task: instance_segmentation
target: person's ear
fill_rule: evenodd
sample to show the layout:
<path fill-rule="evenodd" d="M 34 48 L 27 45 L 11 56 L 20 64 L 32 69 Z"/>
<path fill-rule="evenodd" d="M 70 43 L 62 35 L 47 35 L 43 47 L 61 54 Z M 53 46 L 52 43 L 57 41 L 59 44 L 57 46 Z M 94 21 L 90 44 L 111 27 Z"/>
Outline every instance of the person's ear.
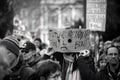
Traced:
<path fill-rule="evenodd" d="M 40 79 L 41 80 L 45 80 L 45 77 L 41 76 Z"/>

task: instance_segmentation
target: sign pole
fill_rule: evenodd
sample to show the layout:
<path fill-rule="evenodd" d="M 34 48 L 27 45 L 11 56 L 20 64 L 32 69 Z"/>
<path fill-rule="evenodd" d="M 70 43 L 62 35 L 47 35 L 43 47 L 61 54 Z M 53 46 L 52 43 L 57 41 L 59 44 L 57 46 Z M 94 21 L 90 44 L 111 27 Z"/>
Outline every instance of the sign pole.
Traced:
<path fill-rule="evenodd" d="M 86 28 L 86 0 L 83 1 L 84 5 L 84 23 L 83 28 Z"/>

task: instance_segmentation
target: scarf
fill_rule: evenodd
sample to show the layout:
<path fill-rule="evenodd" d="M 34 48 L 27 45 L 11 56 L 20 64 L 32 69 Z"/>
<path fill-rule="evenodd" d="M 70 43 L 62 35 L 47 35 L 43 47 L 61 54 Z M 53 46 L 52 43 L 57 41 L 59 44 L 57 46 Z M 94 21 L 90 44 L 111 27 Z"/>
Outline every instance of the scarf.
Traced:
<path fill-rule="evenodd" d="M 66 74 L 65 80 L 81 80 L 81 78 L 79 70 L 77 68 L 74 72 L 73 69 L 73 63 L 71 62 L 69 62 L 68 68 Z"/>

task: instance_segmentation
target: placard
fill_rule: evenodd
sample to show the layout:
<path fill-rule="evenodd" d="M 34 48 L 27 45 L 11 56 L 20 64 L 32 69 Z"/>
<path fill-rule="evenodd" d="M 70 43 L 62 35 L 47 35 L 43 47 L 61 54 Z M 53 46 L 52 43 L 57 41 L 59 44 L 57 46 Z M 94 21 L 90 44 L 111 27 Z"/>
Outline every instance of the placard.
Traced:
<path fill-rule="evenodd" d="M 108 1 L 104 0 L 86 0 L 86 25 L 87 29 L 89 29 L 93 31 L 105 31 L 106 21 L 106 9 L 107 3 L 106 2 Z"/>
<path fill-rule="evenodd" d="M 91 48 L 90 41 L 90 36 L 89 38 L 90 30 L 80 29 L 65 29 L 67 30 L 63 29 L 58 30 L 54 29 L 51 29 L 53 30 L 49 30 L 49 38 L 50 46 L 54 48 L 54 50 L 62 52 L 79 52 L 80 50 L 89 49 Z"/>

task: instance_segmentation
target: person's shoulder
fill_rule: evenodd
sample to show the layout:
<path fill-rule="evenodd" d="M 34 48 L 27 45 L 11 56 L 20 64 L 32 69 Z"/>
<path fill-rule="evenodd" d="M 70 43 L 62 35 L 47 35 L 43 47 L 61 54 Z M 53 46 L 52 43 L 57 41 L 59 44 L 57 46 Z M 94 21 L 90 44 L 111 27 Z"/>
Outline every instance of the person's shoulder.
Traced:
<path fill-rule="evenodd" d="M 24 64 L 23 66 L 22 64 L 21 70 L 21 74 L 31 74 L 35 72 L 28 64 Z"/>
<path fill-rule="evenodd" d="M 107 67 L 104 67 L 103 69 L 96 73 L 96 76 L 98 79 L 101 78 L 99 79 L 104 78 L 108 75 L 109 72 L 107 71 Z"/>
<path fill-rule="evenodd" d="M 30 76 L 36 71 L 34 70 L 30 67 L 30 66 L 26 64 L 27 65 L 23 65 L 21 68 L 21 70 L 20 75 L 22 80 L 27 80 L 29 76 Z"/>

